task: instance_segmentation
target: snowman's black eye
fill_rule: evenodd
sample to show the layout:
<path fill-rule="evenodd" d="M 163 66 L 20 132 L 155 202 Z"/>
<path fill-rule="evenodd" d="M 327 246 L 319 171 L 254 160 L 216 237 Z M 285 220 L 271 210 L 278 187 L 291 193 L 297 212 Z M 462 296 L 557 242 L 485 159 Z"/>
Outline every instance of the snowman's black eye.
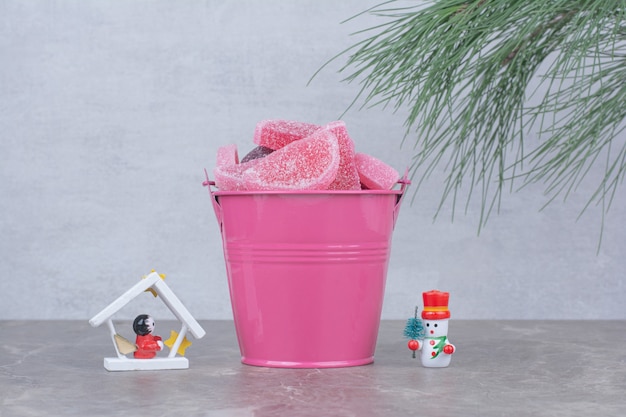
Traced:
<path fill-rule="evenodd" d="M 434 324 L 434 327 L 437 327 L 438 325 L 439 324 Z"/>
<path fill-rule="evenodd" d="M 426 326 L 429 327 L 430 327 L 430 323 L 427 323 Z"/>

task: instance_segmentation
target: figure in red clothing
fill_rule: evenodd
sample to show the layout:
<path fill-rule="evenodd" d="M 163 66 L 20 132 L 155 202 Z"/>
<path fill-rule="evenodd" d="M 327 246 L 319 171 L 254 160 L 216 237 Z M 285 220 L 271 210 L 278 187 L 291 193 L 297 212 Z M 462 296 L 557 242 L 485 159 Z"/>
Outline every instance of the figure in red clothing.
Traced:
<path fill-rule="evenodd" d="M 164 345 L 160 336 L 152 335 L 155 325 L 153 318 L 146 314 L 141 314 L 134 319 L 133 326 L 133 331 L 137 334 L 136 341 L 137 349 L 134 353 L 134 357 L 138 359 L 150 359 L 156 357 L 156 352 L 162 350 Z"/>

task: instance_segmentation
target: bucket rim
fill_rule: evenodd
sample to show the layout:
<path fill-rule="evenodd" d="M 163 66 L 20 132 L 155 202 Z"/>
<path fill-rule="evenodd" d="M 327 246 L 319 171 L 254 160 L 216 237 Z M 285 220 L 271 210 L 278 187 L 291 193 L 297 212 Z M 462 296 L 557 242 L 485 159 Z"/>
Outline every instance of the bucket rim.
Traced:
<path fill-rule="evenodd" d="M 208 187 L 210 193 L 216 196 L 226 196 L 265 195 L 289 195 L 293 196 L 298 195 L 403 195 L 407 186 L 412 183 L 408 178 L 408 167 L 404 174 L 396 183 L 401 188 L 394 188 L 386 190 L 374 189 L 348 190 L 330 190 L 326 189 L 306 190 L 300 190 L 296 189 L 292 190 L 217 190 L 210 188 L 215 186 L 215 182 L 209 179 L 208 173 L 206 169 L 204 170 L 205 174 L 205 180 L 202 185 Z"/>
<path fill-rule="evenodd" d="M 212 191 L 212 194 L 219 196 L 227 196 L 262 195 L 340 195 L 389 195 L 387 194 L 395 195 L 399 195 L 403 193 L 403 190 L 399 189 L 383 190 L 369 190 L 364 190 L 253 190 L 255 191 L 247 190 L 243 190 L 237 191 L 233 190 L 227 191 Z"/>

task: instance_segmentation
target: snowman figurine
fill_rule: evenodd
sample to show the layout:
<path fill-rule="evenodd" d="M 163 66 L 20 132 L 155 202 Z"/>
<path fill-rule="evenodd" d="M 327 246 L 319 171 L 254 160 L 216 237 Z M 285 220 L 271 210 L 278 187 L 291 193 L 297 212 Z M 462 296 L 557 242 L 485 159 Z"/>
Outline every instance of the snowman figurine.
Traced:
<path fill-rule="evenodd" d="M 414 351 L 417 350 L 421 352 L 420 356 L 423 367 L 446 367 L 450 364 L 451 356 L 455 351 L 454 345 L 450 343 L 447 337 L 450 314 L 448 307 L 449 293 L 435 290 L 423 293 L 424 308 L 421 315 L 423 320 L 424 337 L 420 340 L 411 339 L 408 343 L 408 348 Z"/>

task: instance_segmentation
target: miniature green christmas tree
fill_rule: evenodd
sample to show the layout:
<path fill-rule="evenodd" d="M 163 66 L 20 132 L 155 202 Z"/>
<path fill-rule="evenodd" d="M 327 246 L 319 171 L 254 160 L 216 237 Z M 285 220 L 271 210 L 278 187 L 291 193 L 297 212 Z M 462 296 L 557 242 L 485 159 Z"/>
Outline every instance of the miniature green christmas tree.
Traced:
<path fill-rule="evenodd" d="M 415 307 L 415 316 L 408 319 L 404 329 L 404 336 L 411 340 L 416 340 L 423 339 L 425 335 L 424 327 L 423 322 L 418 316 L 418 307 Z M 413 350 L 412 357 L 415 358 L 416 356 L 415 350 Z"/>

